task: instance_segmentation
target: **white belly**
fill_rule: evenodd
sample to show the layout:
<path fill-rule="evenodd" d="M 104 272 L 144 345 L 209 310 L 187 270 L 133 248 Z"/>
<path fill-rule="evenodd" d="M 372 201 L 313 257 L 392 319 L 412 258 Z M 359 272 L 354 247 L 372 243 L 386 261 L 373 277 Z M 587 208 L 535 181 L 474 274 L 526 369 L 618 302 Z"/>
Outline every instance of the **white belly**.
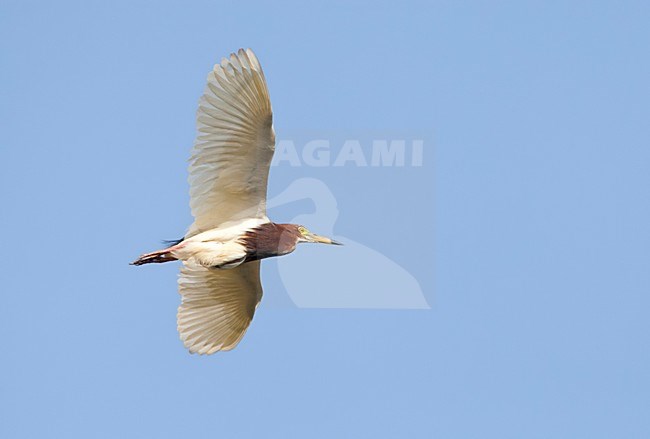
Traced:
<path fill-rule="evenodd" d="M 246 232 L 264 223 L 270 222 L 268 219 L 250 219 L 240 223 L 206 231 L 185 240 L 180 244 L 171 252 L 174 257 L 185 262 L 197 264 L 208 267 L 216 267 L 231 268 L 240 264 L 246 256 L 246 250 L 244 246 L 238 242 L 240 237 Z"/>
<path fill-rule="evenodd" d="M 225 242 L 208 241 L 204 242 L 190 241 L 180 246 L 176 250 L 172 251 L 172 255 L 178 259 L 190 263 L 194 263 L 208 267 L 218 267 L 231 264 L 238 261 L 241 263 L 246 255 L 245 247 L 234 240 Z M 237 263 L 231 266 L 239 265 Z"/>

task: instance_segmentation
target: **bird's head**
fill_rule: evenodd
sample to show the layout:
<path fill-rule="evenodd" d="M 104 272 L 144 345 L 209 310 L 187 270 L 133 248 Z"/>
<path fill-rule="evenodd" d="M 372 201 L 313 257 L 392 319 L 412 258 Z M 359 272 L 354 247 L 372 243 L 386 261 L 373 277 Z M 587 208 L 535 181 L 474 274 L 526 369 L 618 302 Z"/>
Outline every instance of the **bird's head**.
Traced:
<path fill-rule="evenodd" d="M 342 244 L 329 238 L 322 236 L 317 235 L 311 232 L 305 227 L 301 225 L 296 225 L 296 229 L 299 235 L 298 238 L 298 242 L 320 243 L 327 244 L 338 245 L 342 245 Z"/>

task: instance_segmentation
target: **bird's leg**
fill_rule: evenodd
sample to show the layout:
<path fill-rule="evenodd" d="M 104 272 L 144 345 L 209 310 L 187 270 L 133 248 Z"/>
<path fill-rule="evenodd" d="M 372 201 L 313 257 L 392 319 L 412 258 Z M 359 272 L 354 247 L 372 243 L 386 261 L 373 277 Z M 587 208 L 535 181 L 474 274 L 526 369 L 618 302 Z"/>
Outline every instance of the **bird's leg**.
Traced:
<path fill-rule="evenodd" d="M 177 260 L 177 258 L 172 255 L 171 251 L 177 248 L 180 244 L 165 249 L 141 255 L 138 259 L 131 263 L 131 265 L 141 265 L 151 263 L 162 263 Z"/>

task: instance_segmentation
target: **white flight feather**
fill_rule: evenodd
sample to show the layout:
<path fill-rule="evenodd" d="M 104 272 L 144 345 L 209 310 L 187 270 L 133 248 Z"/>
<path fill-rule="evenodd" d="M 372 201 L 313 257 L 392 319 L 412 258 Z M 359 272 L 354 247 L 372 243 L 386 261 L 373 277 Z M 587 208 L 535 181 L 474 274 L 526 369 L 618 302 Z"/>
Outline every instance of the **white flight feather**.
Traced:
<path fill-rule="evenodd" d="M 191 210 L 195 220 L 185 238 L 171 254 L 184 262 L 178 282 L 182 301 L 177 315 L 179 335 L 191 353 L 207 354 L 234 348 L 242 338 L 262 297 L 262 289 L 259 277 L 259 260 L 241 264 L 246 255 L 246 249 L 238 240 L 245 232 L 269 221 L 266 215 L 266 197 L 269 168 L 274 149 L 275 139 L 272 123 L 272 111 L 266 82 L 259 62 L 252 50 L 241 50 L 225 59 L 210 72 L 197 114 L 197 137 L 190 158 L 189 173 Z M 229 269 L 218 269 L 220 265 Z"/>
<path fill-rule="evenodd" d="M 214 228 L 221 227 L 223 223 L 252 218 L 266 218 L 266 197 L 269 168 L 275 145 L 275 137 L 272 125 L 272 112 L 267 85 L 260 65 L 252 50 L 242 50 L 214 66 L 207 79 L 207 85 L 200 100 L 197 115 L 197 127 L 198 135 L 191 154 L 189 170 L 190 194 L 190 206 L 195 220 L 187 233 L 186 238 Z"/>
<path fill-rule="evenodd" d="M 253 261 L 228 270 L 217 270 L 186 262 L 182 268 L 179 280 L 179 292 L 183 298 L 178 310 L 177 321 L 179 334 L 184 344 L 192 353 L 211 354 L 220 350 L 229 350 L 235 347 L 244 335 L 253 317 L 255 309 L 262 296 L 262 289 L 259 277 L 259 261 Z"/>

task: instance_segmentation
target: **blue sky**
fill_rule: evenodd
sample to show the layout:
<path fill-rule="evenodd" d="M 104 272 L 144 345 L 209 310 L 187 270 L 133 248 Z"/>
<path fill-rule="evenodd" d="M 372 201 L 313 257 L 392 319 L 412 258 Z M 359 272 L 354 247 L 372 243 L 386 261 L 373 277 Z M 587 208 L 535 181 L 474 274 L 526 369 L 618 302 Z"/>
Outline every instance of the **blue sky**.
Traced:
<path fill-rule="evenodd" d="M 318 5 L 276 2 L 245 7 L 236 2 L 21 2 L 0 2 L 0 179 L 2 246 L 0 401 L 0 436 L 9 438 L 74 437 L 236 437 L 645 438 L 650 436 L 647 408 L 650 404 L 650 257 L 650 111 L 649 6 L 643 2 L 398 2 L 387 4 L 334 2 Z M 136 268 L 127 265 L 137 254 L 157 248 L 160 240 L 181 237 L 190 222 L 185 165 L 194 135 L 194 114 L 207 72 L 217 60 L 240 47 L 253 47 L 263 64 L 271 93 L 278 139 L 328 138 L 335 156 L 345 139 L 358 139 L 367 154 L 371 139 L 425 139 L 422 166 L 290 166 L 286 161 L 272 168 L 269 195 L 277 195 L 299 178 L 315 178 L 326 184 L 339 209 L 333 232 L 386 257 L 415 277 L 431 310 L 304 309 L 292 301 L 278 261 L 264 263 L 265 298 L 246 337 L 235 351 L 204 358 L 187 354 L 175 329 L 177 264 Z M 302 249 L 284 258 L 325 274 L 336 292 L 396 294 L 362 254 L 348 244 L 337 256 L 330 247 Z M 315 200 L 301 199 L 269 212 L 279 223 L 318 210 Z M 339 260 L 349 261 L 345 270 L 331 270 Z"/>

